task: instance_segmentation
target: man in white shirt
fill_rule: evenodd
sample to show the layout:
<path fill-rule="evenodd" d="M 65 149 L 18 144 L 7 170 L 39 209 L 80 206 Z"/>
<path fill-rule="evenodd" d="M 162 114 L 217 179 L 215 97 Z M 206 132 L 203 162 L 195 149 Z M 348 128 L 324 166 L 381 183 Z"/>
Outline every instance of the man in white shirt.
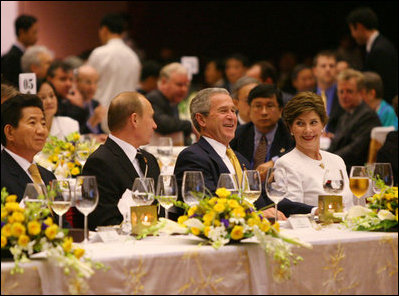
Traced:
<path fill-rule="evenodd" d="M 141 70 L 141 63 L 136 53 L 129 47 L 125 44 L 122 38 L 122 34 L 124 29 L 124 20 L 122 16 L 118 14 L 109 14 L 104 17 L 100 23 L 99 36 L 100 40 L 103 45 L 93 50 L 88 60 L 88 64 L 95 68 L 99 74 L 98 88 L 95 96 L 102 105 L 107 109 L 113 97 L 124 91 L 135 91 L 138 87 Z M 109 132 L 105 117 L 102 123 L 102 128 L 105 132 Z"/>

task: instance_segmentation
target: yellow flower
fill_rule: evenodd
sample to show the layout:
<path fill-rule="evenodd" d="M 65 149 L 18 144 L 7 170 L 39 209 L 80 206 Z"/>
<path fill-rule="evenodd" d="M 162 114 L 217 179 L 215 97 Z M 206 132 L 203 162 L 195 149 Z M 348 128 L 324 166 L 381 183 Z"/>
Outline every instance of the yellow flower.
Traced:
<path fill-rule="evenodd" d="M 238 240 L 242 238 L 243 236 L 243 227 L 238 225 L 235 225 L 231 232 L 231 238 L 235 240 Z"/>
<path fill-rule="evenodd" d="M 8 210 L 6 208 L 2 208 L 1 211 L 1 220 L 5 219 L 8 215 Z"/>
<path fill-rule="evenodd" d="M 11 236 L 11 224 L 8 224 L 4 225 L 1 229 L 1 234 L 2 236 L 7 237 Z"/>
<path fill-rule="evenodd" d="M 179 217 L 178 218 L 177 222 L 180 224 L 186 226 L 183 224 L 187 219 L 188 221 L 188 217 L 187 215 L 183 215 Z"/>
<path fill-rule="evenodd" d="M 55 154 L 59 154 L 60 152 L 60 146 L 59 148 L 58 146 L 54 148 L 54 152 Z"/>
<path fill-rule="evenodd" d="M 6 201 L 7 203 L 10 202 L 16 202 L 17 198 L 18 197 L 14 194 L 12 195 L 10 195 L 6 197 Z"/>
<path fill-rule="evenodd" d="M 54 163 L 57 163 L 58 159 L 59 160 L 57 155 L 51 155 L 49 158 L 50 161 Z"/>
<path fill-rule="evenodd" d="M 74 163 L 72 162 L 68 162 L 67 165 L 68 169 L 70 170 L 74 168 Z"/>
<path fill-rule="evenodd" d="M 26 230 L 25 226 L 23 225 L 19 222 L 16 222 L 11 225 L 11 235 L 15 237 L 18 237 L 24 234 L 25 234 Z"/>
<path fill-rule="evenodd" d="M 62 246 L 63 248 L 65 253 L 69 253 L 72 247 L 73 240 L 72 237 L 66 237 L 64 240 L 63 244 L 62 242 Z"/>
<path fill-rule="evenodd" d="M 235 208 L 231 211 L 232 215 L 233 216 L 241 218 L 244 218 L 245 217 L 245 213 L 244 209 L 240 206 L 236 208 Z"/>
<path fill-rule="evenodd" d="M 210 230 L 210 227 L 208 226 L 207 225 L 204 229 L 204 234 L 207 238 Z"/>
<path fill-rule="evenodd" d="M 272 227 L 278 232 L 280 231 L 280 226 L 278 222 L 275 222 Z"/>
<path fill-rule="evenodd" d="M 196 209 L 197 211 L 197 206 L 195 206 L 191 207 L 188 211 L 188 214 L 187 214 L 189 217 L 195 214 Z"/>
<path fill-rule="evenodd" d="M 210 223 L 213 220 L 215 216 L 215 212 L 212 211 L 207 213 L 203 216 L 203 219 L 204 223 L 208 223 L 206 222 Z"/>
<path fill-rule="evenodd" d="M 74 251 L 74 256 L 79 259 L 80 258 L 84 255 L 85 251 L 84 249 L 78 248 Z"/>
<path fill-rule="evenodd" d="M 80 134 L 79 133 L 75 133 L 73 136 L 73 141 L 75 141 L 75 142 L 79 140 L 80 138 Z"/>
<path fill-rule="evenodd" d="M 218 200 L 218 198 L 216 197 L 212 197 L 208 202 L 209 205 L 214 206 Z"/>
<path fill-rule="evenodd" d="M 234 199 L 230 199 L 229 201 L 228 199 L 228 203 L 229 207 L 234 208 L 235 208 L 239 207 L 239 203 L 235 200 Z"/>
<path fill-rule="evenodd" d="M 251 227 L 255 225 L 256 224 L 256 220 L 253 218 L 249 218 L 247 221 L 247 225 Z"/>
<path fill-rule="evenodd" d="M 8 202 L 5 204 L 5 208 L 10 212 L 16 211 L 20 211 L 20 208 L 18 203 L 16 202 Z"/>
<path fill-rule="evenodd" d="M 7 244 L 7 238 L 5 236 L 1 235 L 1 248 L 5 247 Z"/>
<path fill-rule="evenodd" d="M 225 207 L 223 203 L 219 203 L 219 202 L 213 207 L 213 211 L 214 210 L 218 213 L 222 213 L 225 209 Z"/>
<path fill-rule="evenodd" d="M 264 219 L 260 225 L 259 224 L 261 230 L 264 232 L 268 232 L 270 228 L 270 222 L 266 219 Z"/>
<path fill-rule="evenodd" d="M 231 194 L 232 193 L 225 188 L 218 188 L 215 193 L 217 193 L 215 194 L 221 198 L 226 198 L 230 196 Z"/>
<path fill-rule="evenodd" d="M 23 213 L 18 212 L 14 212 L 12 215 L 13 221 L 16 222 L 23 222 L 25 219 L 25 217 Z"/>
<path fill-rule="evenodd" d="M 191 230 L 192 234 L 197 235 L 199 235 L 201 232 L 199 228 L 195 227 L 191 227 Z"/>
<path fill-rule="evenodd" d="M 28 228 L 28 233 L 31 235 L 36 235 L 40 233 L 41 229 L 41 224 L 39 222 L 35 221 L 30 221 L 27 226 Z"/>
<path fill-rule="evenodd" d="M 52 225 L 46 228 L 45 232 L 45 236 L 46 235 L 48 239 L 53 240 L 57 234 L 58 230 L 58 226 L 55 224 Z"/>
<path fill-rule="evenodd" d="M 221 222 L 220 221 L 216 219 L 215 221 L 214 219 L 214 225 L 217 227 L 221 225 Z"/>
<path fill-rule="evenodd" d="M 47 217 L 46 220 L 43 221 L 43 223 L 49 226 L 51 226 L 53 223 L 53 221 L 51 217 Z"/>
<path fill-rule="evenodd" d="M 389 193 L 387 193 L 384 195 L 385 199 L 389 201 L 394 199 L 394 196 L 391 194 Z"/>
<path fill-rule="evenodd" d="M 18 242 L 18 244 L 21 246 L 26 246 L 29 242 L 30 240 L 28 236 L 24 234 L 23 234 L 19 237 Z"/>
<path fill-rule="evenodd" d="M 71 174 L 74 175 L 78 175 L 80 173 L 80 169 L 78 167 L 74 167 L 71 171 Z"/>
<path fill-rule="evenodd" d="M 387 202 L 386 205 L 388 209 L 388 210 L 393 211 L 393 209 L 390 202 Z"/>

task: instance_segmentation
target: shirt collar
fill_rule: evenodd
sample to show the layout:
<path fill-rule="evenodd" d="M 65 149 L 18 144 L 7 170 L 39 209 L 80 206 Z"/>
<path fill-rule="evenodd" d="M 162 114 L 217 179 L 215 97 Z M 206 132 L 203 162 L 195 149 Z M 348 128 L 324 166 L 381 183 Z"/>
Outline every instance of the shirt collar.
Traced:
<path fill-rule="evenodd" d="M 133 163 L 135 158 L 136 158 L 137 150 L 134 146 L 127 142 L 118 138 L 110 133 L 109 135 L 110 139 L 114 141 L 125 153 L 131 162 Z"/>
<path fill-rule="evenodd" d="M 226 155 L 226 151 L 227 149 L 225 145 L 211 138 L 204 136 L 202 137 L 208 142 L 221 158 L 224 158 Z"/>
<path fill-rule="evenodd" d="M 22 157 L 16 154 L 8 149 L 4 147 L 4 150 L 8 153 L 9 153 L 11 157 L 15 160 L 24 171 L 28 172 L 28 168 L 30 167 L 31 163 L 29 161 Z"/>
<path fill-rule="evenodd" d="M 371 48 L 375 40 L 379 35 L 379 31 L 377 30 L 373 33 L 372 34 L 367 41 L 366 47 L 366 51 L 368 54 L 371 50 Z"/>

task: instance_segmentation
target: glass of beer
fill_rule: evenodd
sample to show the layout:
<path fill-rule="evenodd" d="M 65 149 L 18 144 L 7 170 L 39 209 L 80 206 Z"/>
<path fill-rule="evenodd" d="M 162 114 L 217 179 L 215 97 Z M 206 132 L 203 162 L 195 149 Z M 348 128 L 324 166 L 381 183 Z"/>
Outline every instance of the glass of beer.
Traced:
<path fill-rule="evenodd" d="M 358 204 L 359 206 L 360 202 L 360 198 L 367 193 L 369 186 L 369 176 L 367 172 L 367 168 L 364 166 L 352 166 L 351 169 L 349 182 L 350 180 L 350 188 L 352 192 L 358 199 L 357 205 Z"/>

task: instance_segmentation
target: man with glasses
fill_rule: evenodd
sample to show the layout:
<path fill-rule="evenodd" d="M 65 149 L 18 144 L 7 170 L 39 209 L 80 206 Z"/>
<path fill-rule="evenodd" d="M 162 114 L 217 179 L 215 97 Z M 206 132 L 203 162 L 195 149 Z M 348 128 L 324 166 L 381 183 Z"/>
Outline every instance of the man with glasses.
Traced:
<path fill-rule="evenodd" d="M 259 170 L 263 182 L 266 176 L 267 169 L 273 167 L 275 161 L 281 156 L 293 148 L 294 146 L 293 140 L 288 130 L 282 121 L 281 117 L 283 106 L 283 102 L 280 90 L 273 85 L 269 84 L 261 84 L 252 89 L 248 96 L 248 103 L 250 107 L 250 117 L 252 121 L 244 125 L 238 127 L 236 131 L 235 137 L 230 144 L 231 147 L 241 153 L 250 163 L 250 168 Z"/>

